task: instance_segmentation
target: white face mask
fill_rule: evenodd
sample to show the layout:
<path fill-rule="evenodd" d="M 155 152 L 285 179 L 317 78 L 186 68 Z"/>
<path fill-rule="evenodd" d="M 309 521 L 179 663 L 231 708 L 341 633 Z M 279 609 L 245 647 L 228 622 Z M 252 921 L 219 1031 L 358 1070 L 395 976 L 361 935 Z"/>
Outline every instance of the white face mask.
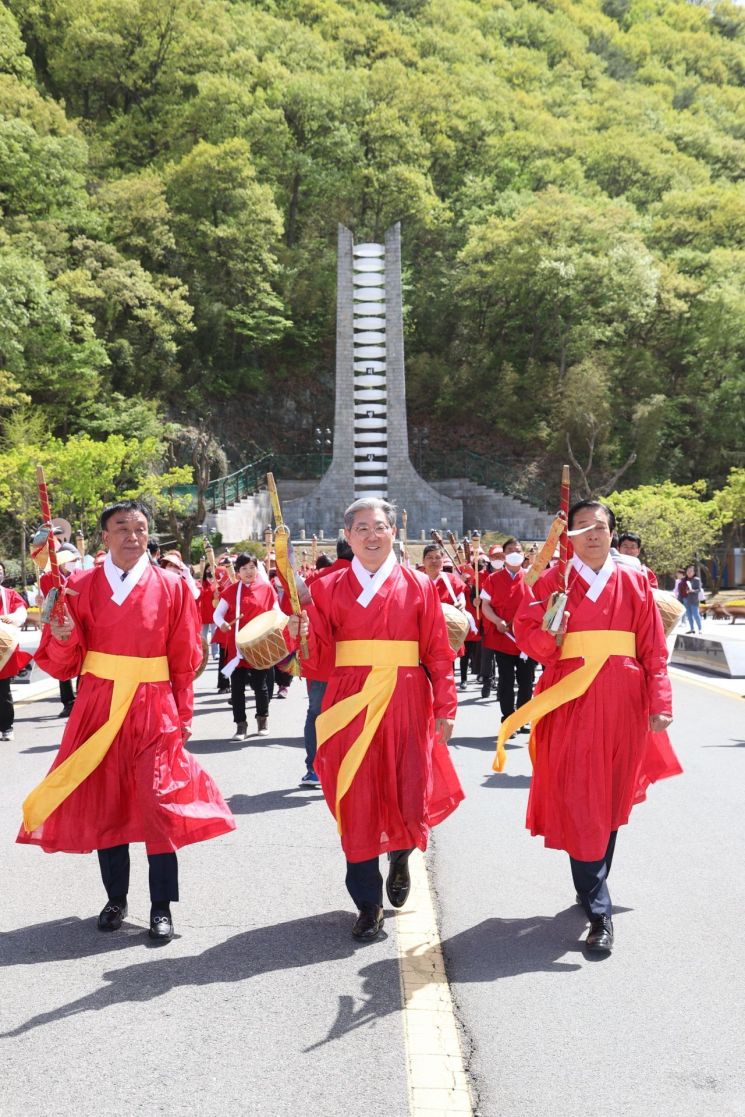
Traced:
<path fill-rule="evenodd" d="M 491 565 L 494 571 L 499 571 L 503 569 L 505 565 L 504 560 L 493 560 Z"/>
<path fill-rule="evenodd" d="M 517 553 L 513 552 L 504 557 L 507 565 L 514 569 L 517 569 L 523 565 L 524 559 L 524 555 L 520 552 Z"/>

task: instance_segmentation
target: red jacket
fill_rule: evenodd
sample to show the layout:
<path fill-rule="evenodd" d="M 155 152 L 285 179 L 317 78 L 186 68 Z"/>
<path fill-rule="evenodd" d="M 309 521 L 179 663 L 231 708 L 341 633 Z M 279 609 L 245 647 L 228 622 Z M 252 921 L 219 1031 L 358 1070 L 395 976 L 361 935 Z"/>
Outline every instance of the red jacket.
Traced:
<path fill-rule="evenodd" d="M 512 632 L 512 623 L 525 594 L 524 576 L 521 568 L 513 578 L 506 568 L 488 575 L 481 587 L 481 594 L 488 594 L 489 603 L 496 614 L 509 625 L 508 632 Z M 482 612 L 484 632 L 484 647 L 516 656 L 521 650 L 510 635 L 500 633 L 495 626 Z"/>

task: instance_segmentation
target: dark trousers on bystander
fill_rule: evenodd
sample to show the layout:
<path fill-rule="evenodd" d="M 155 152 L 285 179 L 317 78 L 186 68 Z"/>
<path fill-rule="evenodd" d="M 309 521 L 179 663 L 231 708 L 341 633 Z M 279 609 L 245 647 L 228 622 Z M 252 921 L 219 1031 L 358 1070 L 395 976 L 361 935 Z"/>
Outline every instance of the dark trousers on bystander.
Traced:
<path fill-rule="evenodd" d="M 125 844 L 97 850 L 102 879 L 109 900 L 123 900 L 129 892 L 130 867 L 129 846 Z M 176 852 L 157 854 L 148 854 L 149 870 L 149 886 L 151 903 L 166 903 L 178 901 L 178 866 Z"/>

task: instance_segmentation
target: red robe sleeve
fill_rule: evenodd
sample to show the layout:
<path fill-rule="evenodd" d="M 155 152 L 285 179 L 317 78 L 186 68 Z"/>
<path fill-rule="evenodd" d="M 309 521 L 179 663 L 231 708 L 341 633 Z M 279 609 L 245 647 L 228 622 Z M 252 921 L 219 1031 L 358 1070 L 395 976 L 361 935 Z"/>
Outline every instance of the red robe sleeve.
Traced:
<path fill-rule="evenodd" d="M 423 606 L 419 632 L 419 648 L 420 660 L 428 672 L 433 690 L 433 710 L 435 718 L 454 718 L 457 710 L 457 696 L 453 674 L 453 655 L 448 638 L 446 623 L 436 587 L 430 578 L 420 579 L 423 591 Z"/>
<path fill-rule="evenodd" d="M 200 624 L 196 602 L 186 583 L 182 579 L 168 578 L 170 613 L 166 652 L 169 664 L 169 671 L 173 693 L 182 726 L 190 729 L 193 713 L 193 686 L 194 674 L 202 659 Z"/>
<path fill-rule="evenodd" d="M 555 637 L 541 628 L 547 600 L 551 593 L 558 588 L 559 578 L 555 568 L 545 572 L 532 587 L 526 584 L 525 579 L 521 579 L 523 590 L 523 596 L 512 623 L 513 631 L 519 649 L 533 659 L 546 666 L 555 664 L 560 659 L 561 650 L 556 642 Z"/>
<path fill-rule="evenodd" d="M 71 595 L 65 597 L 65 606 L 74 623 L 74 628 L 68 640 L 63 642 L 54 637 L 48 624 L 44 624 L 39 646 L 34 656 L 35 661 L 41 669 L 53 678 L 64 681 L 77 677 L 81 672 L 84 659 L 88 649 L 85 640 L 78 611 L 77 597 Z M 72 589 L 75 584 L 75 575 L 68 582 Z"/>
<path fill-rule="evenodd" d="M 663 714 L 672 716 L 672 689 L 667 670 L 668 651 L 662 621 L 652 593 L 652 588 L 645 577 L 639 577 L 637 581 L 641 597 L 639 614 L 636 626 L 636 657 L 642 666 L 646 676 L 650 715 Z"/>

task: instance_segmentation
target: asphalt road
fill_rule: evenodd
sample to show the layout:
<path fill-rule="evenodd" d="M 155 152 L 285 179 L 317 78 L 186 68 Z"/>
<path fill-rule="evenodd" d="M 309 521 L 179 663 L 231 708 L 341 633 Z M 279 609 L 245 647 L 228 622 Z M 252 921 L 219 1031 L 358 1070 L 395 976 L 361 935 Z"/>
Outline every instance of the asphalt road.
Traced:
<path fill-rule="evenodd" d="M 486 1117 L 564 1117 L 596 1113 L 610 1117 L 738 1117 L 745 1112 L 745 1032 L 742 917 L 745 909 L 743 820 L 745 760 L 745 704 L 739 695 L 725 694 L 676 678 L 673 741 L 686 772 L 651 788 L 646 802 L 634 808 L 629 825 L 620 831 L 610 883 L 614 903 L 615 949 L 611 956 L 592 961 L 580 945 L 588 924 L 576 904 L 566 854 L 547 850 L 523 828 L 531 769 L 524 735 L 510 741 L 506 771 L 497 775 L 490 770 L 499 711 L 493 699 L 483 703 L 474 684 L 463 696 L 457 722 L 456 763 L 468 797 L 457 813 L 434 833 L 434 866 L 443 952 L 461 1026 L 478 1113 Z"/>
<path fill-rule="evenodd" d="M 337 1115 L 376 1107 L 381 1098 L 392 1117 L 408 1114 L 399 971 L 393 919 L 385 940 L 362 947 L 349 935 L 354 913 L 343 883 L 344 867 L 333 820 L 319 793 L 295 786 L 304 769 L 301 733 L 305 714 L 304 687 L 294 681 L 287 700 L 272 703 L 270 737 L 231 745 L 232 717 L 224 698 L 216 695 L 212 665 L 201 680 L 192 751 L 215 778 L 237 817 L 238 830 L 229 836 L 187 848 L 179 855 L 181 902 L 173 907 L 177 938 L 166 946 L 150 946 L 146 931 L 149 909 L 146 861 L 141 847 L 134 847 L 130 913 L 122 930 L 110 936 L 96 931 L 95 919 L 104 902 L 95 856 L 50 855 L 14 844 L 22 799 L 46 771 L 62 733 L 58 697 L 17 708 L 16 740 L 4 746 L 0 806 L 3 900 L 0 916 L 0 1115 L 22 1117 L 33 1111 L 79 1117 L 106 1112 L 182 1114 Z"/>
<path fill-rule="evenodd" d="M 165 948 L 149 946 L 146 861 L 141 849 L 134 850 L 130 913 L 122 932 L 99 934 L 94 921 L 103 899 L 95 856 L 50 855 L 14 844 L 21 800 L 44 774 L 62 734 L 57 696 L 17 708 L 16 741 L 5 745 L 0 800 L 3 900 L 0 916 L 0 1115 L 11 1117 L 52 1109 L 63 1117 L 120 1109 L 132 1114 L 344 1115 L 363 1111 L 401 1117 L 409 1112 L 395 923 L 389 917 L 384 941 L 361 947 L 350 937 L 352 915 L 334 823 L 318 792 L 302 790 L 304 690 L 294 681 L 288 700 L 272 703 L 269 738 L 231 744 L 232 717 L 210 666 L 200 682 L 192 750 L 216 779 L 239 821 L 235 834 L 185 849 L 180 856 L 182 901 L 174 908 L 177 938 Z M 429 867 L 438 898 L 441 936 L 478 1113 L 483 1117 L 563 1117 L 583 1112 L 628 1117 L 728 1117 L 745 1112 L 742 941 L 743 772 L 745 741 L 742 699 L 675 678 L 676 722 L 672 735 L 686 774 L 655 787 L 620 834 L 611 882 L 616 909 L 616 949 L 610 958 L 592 962 L 581 947 L 586 921 L 575 905 L 567 861 L 523 829 L 530 768 L 523 736 L 510 743 L 507 771 L 496 777 L 490 768 L 498 713 L 496 701 L 482 702 L 475 684 L 462 696 L 453 750 L 468 799 L 435 833 Z"/>

